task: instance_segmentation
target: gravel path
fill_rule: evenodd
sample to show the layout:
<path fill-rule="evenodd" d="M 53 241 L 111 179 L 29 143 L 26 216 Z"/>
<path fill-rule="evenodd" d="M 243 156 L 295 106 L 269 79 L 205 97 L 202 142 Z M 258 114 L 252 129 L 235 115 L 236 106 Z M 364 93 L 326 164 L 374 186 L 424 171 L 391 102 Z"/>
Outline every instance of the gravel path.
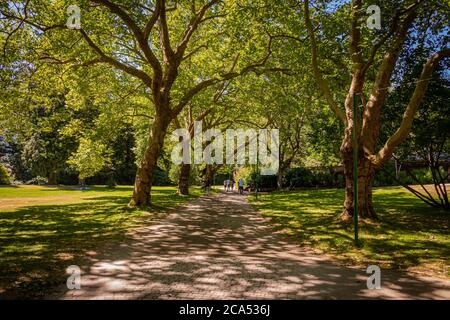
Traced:
<path fill-rule="evenodd" d="M 81 290 L 68 290 L 63 288 L 52 298 L 73 299 L 279 299 L 350 299 L 373 298 L 402 299 L 450 299 L 450 281 L 419 277 L 392 271 L 382 271 L 381 290 L 367 290 L 365 269 L 343 267 L 329 259 L 306 250 L 273 232 L 268 222 L 252 209 L 245 197 L 235 194 L 217 194 L 197 199 L 157 222 L 133 231 L 124 243 L 101 254 L 91 254 L 82 268 Z"/>

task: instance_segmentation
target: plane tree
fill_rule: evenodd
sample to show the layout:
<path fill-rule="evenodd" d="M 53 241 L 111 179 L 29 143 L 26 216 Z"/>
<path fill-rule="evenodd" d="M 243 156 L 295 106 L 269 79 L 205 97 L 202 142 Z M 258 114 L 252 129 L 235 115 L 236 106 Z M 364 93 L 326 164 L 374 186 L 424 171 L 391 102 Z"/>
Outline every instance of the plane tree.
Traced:
<path fill-rule="evenodd" d="M 12 38 L 24 28 L 31 30 L 34 37 L 40 38 L 40 46 L 32 48 L 40 59 L 64 64 L 85 67 L 94 67 L 100 63 L 140 81 L 145 87 L 151 102 L 153 114 L 148 134 L 148 142 L 137 170 L 133 195 L 130 202 L 132 206 L 148 205 L 151 200 L 152 175 L 162 148 L 168 127 L 174 118 L 187 106 L 194 96 L 206 89 L 221 82 L 230 80 L 243 74 L 263 68 L 270 56 L 271 39 L 257 28 L 254 24 L 248 23 L 251 16 L 237 9 L 238 1 L 223 2 L 219 0 L 199 1 L 169 1 L 159 0 L 142 2 L 128 1 L 93 0 L 79 2 L 81 17 L 81 25 L 73 30 L 68 29 L 66 22 L 67 16 L 64 1 L 19 1 L 13 5 L 1 5 L 0 14 L 8 34 L 8 38 Z M 183 73 L 183 63 L 190 57 L 197 57 L 197 72 Z M 177 81 L 179 77 L 190 77 L 190 81 Z M 204 69 L 201 63 L 205 63 Z"/>
<path fill-rule="evenodd" d="M 341 155 L 344 168 L 345 182 L 344 219 L 354 215 L 353 199 L 356 195 L 359 201 L 359 214 L 366 218 L 376 218 L 372 197 L 372 186 L 376 170 L 380 169 L 391 157 L 397 146 L 405 140 L 410 131 L 414 117 L 426 92 L 428 84 L 436 65 L 443 59 L 450 55 L 450 50 L 446 45 L 445 30 L 448 30 L 448 5 L 439 1 L 398 1 L 382 4 L 383 22 L 380 30 L 369 30 L 366 26 L 366 5 L 360 0 L 353 0 L 350 5 L 345 4 L 333 9 L 327 1 L 321 2 L 322 6 L 313 6 L 307 0 L 302 3 L 296 2 L 295 10 L 302 14 L 310 49 L 311 68 L 319 89 L 330 108 L 345 127 L 341 148 Z M 390 90 L 393 72 L 398 68 L 397 61 L 403 49 L 419 45 L 416 38 L 422 34 L 426 35 L 428 45 L 433 52 L 424 63 L 415 83 L 414 89 L 404 107 L 403 116 L 396 130 L 384 143 L 379 141 L 383 107 Z M 337 98 L 342 97 L 343 91 L 329 84 L 331 79 L 324 75 L 326 70 L 321 63 L 322 57 L 330 54 L 343 55 L 350 65 L 351 78 L 344 92 L 345 98 L 341 104 Z M 352 131 L 355 126 L 358 142 L 358 195 L 353 194 L 353 160 Z M 354 95 L 363 107 L 362 114 L 353 115 L 353 103 Z M 339 43 L 334 53 L 324 50 L 328 43 Z M 341 44 L 347 44 L 348 51 L 342 51 Z M 329 31 L 332 24 L 336 25 L 334 33 Z M 326 20 L 331 17 L 335 19 Z"/>

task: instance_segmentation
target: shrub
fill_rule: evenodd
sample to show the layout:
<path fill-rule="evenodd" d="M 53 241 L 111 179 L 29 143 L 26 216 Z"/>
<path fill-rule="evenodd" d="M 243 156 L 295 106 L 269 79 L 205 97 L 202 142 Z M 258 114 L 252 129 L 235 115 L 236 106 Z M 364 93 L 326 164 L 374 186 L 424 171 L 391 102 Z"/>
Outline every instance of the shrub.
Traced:
<path fill-rule="evenodd" d="M 301 187 L 308 187 L 312 186 L 312 182 L 313 178 L 312 173 L 309 169 L 302 167 L 296 167 L 298 168 L 293 168 L 288 170 L 285 174 L 285 179 L 286 187 L 292 188 Z"/>
<path fill-rule="evenodd" d="M 153 185 L 158 186 L 165 186 L 174 185 L 174 183 L 169 176 L 169 174 L 165 171 L 158 167 L 154 170 L 153 175 Z"/>
<path fill-rule="evenodd" d="M 257 172 L 253 172 L 250 176 L 249 185 L 253 185 L 257 182 L 258 189 L 263 189 L 261 190 L 268 189 L 276 189 L 277 187 L 277 176 L 275 175 L 261 175 Z"/>
<path fill-rule="evenodd" d="M 397 184 L 393 178 L 395 175 L 395 170 L 393 166 L 384 166 L 382 169 L 376 172 L 373 185 L 377 187 L 378 186 L 392 186 Z"/>
<path fill-rule="evenodd" d="M 389 186 L 398 185 L 399 183 L 394 179 L 395 175 L 395 169 L 393 165 L 387 165 L 377 172 L 375 176 L 374 182 L 374 186 Z M 424 184 L 428 184 L 433 183 L 431 172 L 428 168 L 421 168 L 419 169 L 412 169 L 411 172 L 420 182 Z M 410 185 L 414 185 L 418 182 L 410 176 L 403 168 L 399 174 L 398 179 L 405 184 Z"/>
<path fill-rule="evenodd" d="M 232 176 L 230 177 L 237 181 L 242 178 L 243 179 L 245 183 L 244 187 L 246 187 L 250 186 L 253 181 L 252 176 L 253 172 L 254 174 L 254 169 L 251 167 L 242 167 L 235 173 L 234 177 Z M 228 175 L 227 173 L 224 180 L 226 180 L 228 179 Z"/>
<path fill-rule="evenodd" d="M 237 182 L 240 178 L 244 179 L 245 184 L 245 188 L 249 187 L 253 189 L 256 182 L 258 185 L 258 189 L 263 190 L 272 190 L 277 188 L 277 175 L 261 175 L 255 172 L 255 168 L 249 166 L 247 167 L 242 167 L 236 172 L 232 178 Z"/>
<path fill-rule="evenodd" d="M 11 178 L 9 173 L 7 169 L 1 163 L 0 165 L 0 185 L 9 185 L 11 182 Z"/>
<path fill-rule="evenodd" d="M 284 187 L 292 188 L 313 187 L 342 187 L 344 183 L 342 175 L 327 169 L 328 168 L 318 169 L 313 169 L 302 167 L 296 167 L 298 168 L 293 168 L 286 171 L 283 181 L 284 181 Z"/>

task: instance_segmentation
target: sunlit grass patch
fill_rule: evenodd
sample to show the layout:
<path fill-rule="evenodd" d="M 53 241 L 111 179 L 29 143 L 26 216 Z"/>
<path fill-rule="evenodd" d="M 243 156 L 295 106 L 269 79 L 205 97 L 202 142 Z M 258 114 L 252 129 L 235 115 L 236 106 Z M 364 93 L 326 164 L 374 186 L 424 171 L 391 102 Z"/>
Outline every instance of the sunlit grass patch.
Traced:
<path fill-rule="evenodd" d="M 202 192 L 197 188 L 191 188 L 191 196 L 177 196 L 175 187 L 154 187 L 152 193 L 152 206 L 145 209 L 134 209 L 126 207 L 132 193 L 132 186 L 119 186 L 112 189 L 101 186 L 92 186 L 89 190 L 81 191 L 72 187 L 49 187 L 22 186 L 18 187 L 0 187 L 0 296 L 5 295 L 35 296 L 44 291 L 42 289 L 62 280 L 65 268 L 84 256 L 87 251 L 93 251 L 105 244 L 110 244 L 124 238 L 127 230 L 149 222 L 156 217 L 164 215 L 166 211 L 199 196 Z M 20 200 L 33 198 L 40 201 L 22 203 Z M 6 205 L 12 198 L 15 205 Z M 30 291 L 30 281 L 34 281 L 33 284 Z"/>
<path fill-rule="evenodd" d="M 374 201 L 376 210 L 381 220 L 377 222 L 366 221 L 360 224 L 360 237 L 362 244 L 361 248 L 356 247 L 353 240 L 354 234 L 353 224 L 344 222 L 339 219 L 345 193 L 339 189 L 315 190 L 305 190 L 289 192 L 276 192 L 260 195 L 258 202 L 253 196 L 248 197 L 252 204 L 262 212 L 263 216 L 269 218 L 274 225 L 274 229 L 293 238 L 300 244 L 311 247 L 321 252 L 330 254 L 348 263 L 365 265 L 376 264 L 386 268 L 408 269 L 414 271 L 450 278 L 450 213 L 431 208 L 405 190 L 395 187 L 389 188 L 377 188 L 374 193 Z"/>

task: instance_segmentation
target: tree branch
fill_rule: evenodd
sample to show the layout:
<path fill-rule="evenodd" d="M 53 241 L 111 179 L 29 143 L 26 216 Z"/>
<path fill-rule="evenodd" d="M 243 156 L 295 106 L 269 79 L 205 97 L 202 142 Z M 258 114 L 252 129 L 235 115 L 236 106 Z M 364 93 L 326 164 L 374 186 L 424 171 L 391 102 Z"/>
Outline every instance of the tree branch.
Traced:
<path fill-rule="evenodd" d="M 204 21 L 203 18 L 207 10 L 215 4 L 219 3 L 222 0 L 210 0 L 207 4 L 203 6 L 200 10 L 194 17 L 189 24 L 180 43 L 176 49 L 175 52 L 176 57 L 181 61 L 182 58 L 190 40 L 193 34 L 197 29 L 200 24 Z"/>
<path fill-rule="evenodd" d="M 142 80 L 147 86 L 151 87 L 152 83 L 151 77 L 147 75 L 144 71 L 139 70 L 135 68 L 122 63 L 115 59 L 111 57 L 106 55 L 92 40 L 83 29 L 80 29 L 80 32 L 87 43 L 100 57 L 102 61 L 107 63 L 121 70 Z"/>
<path fill-rule="evenodd" d="M 318 66 L 318 61 L 317 46 L 315 37 L 314 30 L 312 23 L 310 19 L 309 6 L 309 1 L 305 0 L 304 4 L 305 16 L 305 23 L 308 33 L 310 41 L 311 49 L 311 57 L 312 67 L 315 79 L 318 86 L 324 95 L 330 107 L 337 117 L 345 124 L 347 123 L 347 119 L 344 112 L 340 109 L 337 103 L 334 98 L 327 82 L 323 78 L 322 74 Z"/>
<path fill-rule="evenodd" d="M 425 95 L 428 84 L 435 66 L 439 60 L 450 56 L 450 48 L 447 48 L 434 55 L 425 63 L 413 94 L 407 106 L 400 126 L 397 130 L 387 141 L 381 150 L 375 155 L 370 155 L 368 157 L 375 167 L 378 168 L 391 157 L 394 149 L 398 145 L 407 137 L 410 132 L 415 113 L 422 100 L 423 96 Z"/>
<path fill-rule="evenodd" d="M 394 41 L 390 48 L 384 56 L 378 71 L 368 100 L 364 109 L 364 114 L 361 132 L 362 141 L 365 143 L 363 148 L 368 155 L 375 150 L 376 141 L 370 138 L 372 135 L 372 130 L 379 124 L 379 116 L 381 112 L 381 108 L 385 101 L 390 83 L 390 79 L 404 43 L 406 39 L 409 29 L 415 18 L 415 11 L 410 11 L 398 28 Z"/>
<path fill-rule="evenodd" d="M 188 102 L 198 93 L 209 87 L 210 87 L 220 82 L 230 80 L 250 72 L 254 72 L 258 73 L 258 68 L 264 66 L 271 54 L 272 39 L 269 34 L 269 39 L 267 53 L 262 59 L 261 61 L 251 64 L 245 67 L 239 72 L 235 72 L 234 68 L 237 62 L 237 59 L 239 56 L 234 60 L 233 65 L 230 71 L 218 77 L 205 80 L 199 83 L 186 92 L 177 105 L 172 110 L 173 115 L 177 115 Z M 269 68 L 265 71 L 286 71 L 286 69 L 278 68 Z"/>
<path fill-rule="evenodd" d="M 167 23 L 166 12 L 165 1 L 162 1 L 161 6 L 160 15 L 159 17 L 160 41 L 163 53 L 164 62 L 167 64 L 173 59 L 174 53 L 170 43 L 170 38 Z"/>
<path fill-rule="evenodd" d="M 399 23 L 401 16 L 405 14 L 409 14 L 415 10 L 424 0 L 419 0 L 404 9 L 397 9 L 394 16 L 392 24 L 388 33 L 387 33 L 375 43 L 370 52 L 369 57 L 363 68 L 363 75 L 373 63 L 376 54 L 381 47 L 393 34 L 398 33 L 399 29 Z"/>
<path fill-rule="evenodd" d="M 9 33 L 8 34 L 4 42 L 3 49 L 3 56 L 6 57 L 6 49 L 8 45 L 9 40 L 13 34 L 19 30 L 27 18 L 27 8 L 29 4 L 30 0 L 27 0 L 24 6 L 24 16 L 19 23 L 16 28 L 15 28 Z"/>
<path fill-rule="evenodd" d="M 133 34 L 137 41 L 147 60 L 153 68 L 155 81 L 159 83 L 159 81 L 162 76 L 162 71 L 161 66 L 158 60 L 155 55 L 150 48 L 147 40 L 144 36 L 144 34 L 139 27 L 129 15 L 118 5 L 108 0 L 90 0 L 93 2 L 104 6 L 108 8 L 110 12 L 116 15 L 121 18 L 128 27 Z"/>
<path fill-rule="evenodd" d="M 188 59 L 194 55 L 203 48 L 206 49 L 209 47 L 205 44 L 204 44 L 202 45 L 201 45 L 194 49 L 183 57 L 182 60 L 183 61 L 187 59 Z"/>
<path fill-rule="evenodd" d="M 144 28 L 143 35 L 144 39 L 147 41 L 148 41 L 151 31 L 156 23 L 158 19 L 160 13 L 161 7 L 161 0 L 157 0 L 156 3 L 155 8 L 149 20 L 145 26 Z"/>
<path fill-rule="evenodd" d="M 350 49 L 351 59 L 353 63 L 353 68 L 354 72 L 360 69 L 363 64 L 362 54 L 360 46 L 360 23 L 359 21 L 361 9 L 361 0 L 352 0 L 352 11 L 351 28 L 351 32 Z"/>

